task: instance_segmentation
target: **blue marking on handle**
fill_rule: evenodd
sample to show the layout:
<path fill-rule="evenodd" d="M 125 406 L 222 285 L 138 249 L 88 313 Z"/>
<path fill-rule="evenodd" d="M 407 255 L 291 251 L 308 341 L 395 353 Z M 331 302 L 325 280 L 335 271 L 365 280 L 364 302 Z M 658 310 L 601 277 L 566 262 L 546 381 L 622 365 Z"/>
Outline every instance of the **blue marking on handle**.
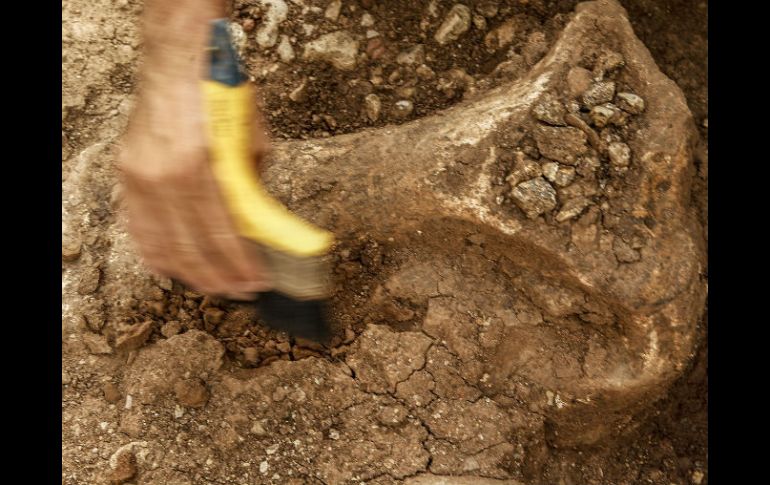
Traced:
<path fill-rule="evenodd" d="M 232 42 L 228 25 L 228 19 L 218 19 L 211 21 L 212 33 L 209 44 L 210 58 L 209 79 L 231 86 L 238 86 L 247 80 L 247 77 L 241 68 L 241 63 Z"/>

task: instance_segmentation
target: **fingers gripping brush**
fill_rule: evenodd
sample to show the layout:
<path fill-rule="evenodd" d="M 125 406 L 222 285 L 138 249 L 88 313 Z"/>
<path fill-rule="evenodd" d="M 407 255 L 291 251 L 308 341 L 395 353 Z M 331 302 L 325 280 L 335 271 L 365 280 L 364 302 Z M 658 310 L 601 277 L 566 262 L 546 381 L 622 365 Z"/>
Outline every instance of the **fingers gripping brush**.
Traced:
<path fill-rule="evenodd" d="M 239 59 L 232 45 L 226 18 L 211 21 L 212 33 L 209 45 L 210 60 L 207 78 L 201 82 L 211 154 L 211 167 L 239 234 L 258 245 L 273 280 L 274 290 L 260 294 L 257 303 L 263 320 L 270 326 L 296 336 L 325 344 L 331 334 L 325 316 L 325 303 L 329 293 L 327 255 L 334 241 L 332 233 L 316 227 L 293 214 L 268 193 L 258 177 L 251 153 L 255 103 L 254 91 L 241 69 Z"/>

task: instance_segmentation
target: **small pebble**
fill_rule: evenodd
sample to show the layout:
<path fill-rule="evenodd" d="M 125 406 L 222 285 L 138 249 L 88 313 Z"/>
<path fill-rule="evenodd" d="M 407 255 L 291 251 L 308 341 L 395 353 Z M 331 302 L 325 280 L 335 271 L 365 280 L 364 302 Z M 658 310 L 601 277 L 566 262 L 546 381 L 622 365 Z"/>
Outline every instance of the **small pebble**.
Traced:
<path fill-rule="evenodd" d="M 591 108 L 589 115 L 593 124 L 598 128 L 602 128 L 609 124 L 611 119 L 619 114 L 619 110 L 613 105 L 609 103 L 607 103 Z"/>
<path fill-rule="evenodd" d="M 563 222 L 569 219 L 576 217 L 581 214 L 584 209 L 590 204 L 590 201 L 584 197 L 576 197 L 568 200 L 564 203 L 555 218 L 557 222 Z"/>
<path fill-rule="evenodd" d="M 408 117 L 412 112 L 414 108 L 413 102 L 409 100 L 400 100 L 395 103 L 394 110 L 394 115 L 402 119 Z"/>
<path fill-rule="evenodd" d="M 699 470 L 696 470 L 692 472 L 691 476 L 691 480 L 694 485 L 700 485 L 702 482 L 704 477 L 704 473 Z"/>
<path fill-rule="evenodd" d="M 552 186 L 542 177 L 538 177 L 522 183 L 516 186 L 511 193 L 512 198 L 518 207 L 524 211 L 529 218 L 534 218 L 555 208 L 557 204 L 556 197 L 556 193 Z"/>
<path fill-rule="evenodd" d="M 82 244 L 79 238 L 71 238 L 62 242 L 62 260 L 69 262 L 76 260 L 80 257 Z"/>
<path fill-rule="evenodd" d="M 328 5 L 324 13 L 324 17 L 332 21 L 333 22 L 337 22 L 341 10 L 342 4 L 341 0 L 332 0 Z"/>
<path fill-rule="evenodd" d="M 401 65 L 405 65 L 409 66 L 422 64 L 425 60 L 425 49 L 423 44 L 418 44 L 398 54 L 396 58 L 396 62 Z"/>
<path fill-rule="evenodd" d="M 281 61 L 288 64 L 295 58 L 295 54 L 292 46 L 287 35 L 282 35 L 281 40 L 276 49 L 276 53 L 277 52 Z"/>
<path fill-rule="evenodd" d="M 374 25 L 374 17 L 370 14 L 365 12 L 362 16 L 360 24 L 363 27 L 370 27 Z"/>
<path fill-rule="evenodd" d="M 470 10 L 467 6 L 460 4 L 455 4 L 449 11 L 434 35 L 434 39 L 440 44 L 443 45 L 449 42 L 456 40 L 470 28 L 472 14 Z"/>
<path fill-rule="evenodd" d="M 368 119 L 372 122 L 376 122 L 379 118 L 381 110 L 381 101 L 379 97 L 375 94 L 368 94 L 364 99 L 364 106 L 366 115 Z"/>
<path fill-rule="evenodd" d="M 435 78 L 435 72 L 428 66 L 424 64 L 418 66 L 415 72 L 416 72 L 417 76 L 422 80 L 430 80 Z"/>
<path fill-rule="evenodd" d="M 473 15 L 472 21 L 474 26 L 477 30 L 484 31 L 485 31 L 487 27 L 487 23 L 485 17 L 481 15 Z"/>
<path fill-rule="evenodd" d="M 264 436 L 266 433 L 265 429 L 259 421 L 255 421 L 250 429 L 250 432 L 258 436 Z"/>
<path fill-rule="evenodd" d="M 625 167 L 629 166 L 631 157 L 631 150 L 627 144 L 620 142 L 614 142 L 609 144 L 608 151 L 611 163 L 616 167 Z"/>
<path fill-rule="evenodd" d="M 641 114 L 645 108 L 645 102 L 641 97 L 635 94 L 626 92 L 617 93 L 616 102 L 619 107 L 628 113 L 636 115 Z"/>
<path fill-rule="evenodd" d="M 302 83 L 293 90 L 291 92 L 289 95 L 289 99 L 295 103 L 299 103 L 303 102 L 307 100 L 307 80 L 303 80 Z"/>

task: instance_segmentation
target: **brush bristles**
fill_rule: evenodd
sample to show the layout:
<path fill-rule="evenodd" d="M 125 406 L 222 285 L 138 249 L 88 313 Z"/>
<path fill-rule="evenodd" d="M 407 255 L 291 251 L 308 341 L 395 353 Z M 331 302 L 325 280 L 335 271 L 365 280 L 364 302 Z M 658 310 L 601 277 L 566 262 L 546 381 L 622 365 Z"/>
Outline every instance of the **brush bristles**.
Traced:
<path fill-rule="evenodd" d="M 294 337 L 298 337 L 324 344 L 330 339 L 330 330 L 326 313 L 326 303 L 330 293 L 330 265 L 327 256 L 300 257 L 285 253 L 259 244 L 272 280 L 273 290 L 268 292 L 260 293 L 257 305 L 264 323 L 278 331 L 285 331 Z"/>
<path fill-rule="evenodd" d="M 324 344 L 328 343 L 331 333 L 326 314 L 326 300 L 299 300 L 275 291 L 260 293 L 257 304 L 261 317 L 268 326 L 280 331 L 285 331 L 294 337 L 298 337 Z"/>
<path fill-rule="evenodd" d="M 263 246 L 262 250 L 271 275 L 274 290 L 297 300 L 317 300 L 326 299 L 329 295 L 329 284 L 330 268 L 327 256 L 299 257 Z"/>

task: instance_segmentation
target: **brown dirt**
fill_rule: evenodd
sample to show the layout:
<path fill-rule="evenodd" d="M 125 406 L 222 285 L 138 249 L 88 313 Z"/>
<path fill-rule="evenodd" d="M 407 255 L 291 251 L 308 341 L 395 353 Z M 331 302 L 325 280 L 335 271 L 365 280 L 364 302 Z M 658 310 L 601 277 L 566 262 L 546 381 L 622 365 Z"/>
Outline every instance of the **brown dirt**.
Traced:
<path fill-rule="evenodd" d="M 63 280 L 74 281 L 86 310 L 63 318 L 63 484 L 133 481 L 137 483 L 354 483 L 416 483 L 421 472 L 465 474 L 532 484 L 707 484 L 707 348 L 704 344 L 665 399 L 647 408 L 619 438 L 574 449 L 554 446 L 541 411 L 555 398 L 521 378 L 502 393 L 492 393 L 475 358 L 475 346 L 494 348 L 504 337 L 492 316 L 509 304 L 520 318 L 544 319 L 536 288 L 517 293 L 516 283 L 533 279 L 495 266 L 482 233 L 442 247 L 407 243 L 420 237 L 400 235 L 385 241 L 362 233 L 344 238 L 334 254 L 336 292 L 332 304 L 336 335 L 328 349 L 264 328 L 252 308 L 204 297 L 170 282 L 156 279 L 153 286 L 119 290 L 125 301 L 105 303 L 101 295 L 122 285 L 100 271 L 107 248 L 128 247 L 123 237 L 105 229 L 116 220 L 114 178 L 109 169 L 82 175 L 78 167 L 95 157 L 98 167 L 108 167 L 129 109 L 139 46 L 136 23 L 139 6 L 134 2 L 64 2 L 63 63 L 64 78 L 62 168 L 66 196 L 73 186 L 100 202 L 68 212 L 86 220 L 75 234 L 66 233 Z M 305 1 L 308 11 L 293 2 L 279 33 L 292 37 L 296 60 L 281 63 L 275 49 L 260 49 L 251 38 L 243 52 L 251 75 L 261 90 L 266 117 L 274 138 L 324 137 L 422 118 L 498 85 L 495 67 L 508 60 L 507 76 L 522 75 L 541 57 L 531 34 L 542 31 L 546 46 L 554 41 L 576 3 L 531 1 L 466 2 L 472 8 L 495 2 L 500 7 L 482 31 L 473 25 L 459 40 L 441 48 L 430 38 L 454 2 L 436 1 L 436 16 L 421 2 L 345 1 L 336 22 L 323 17 L 328 1 Z M 662 71 L 682 87 L 701 133 L 693 198 L 707 232 L 707 82 L 707 3 L 624 1 L 638 37 L 650 48 Z M 342 28 L 363 36 L 368 28 L 379 32 L 383 49 L 373 46 L 352 72 L 301 60 L 302 47 L 310 38 Z M 590 336 L 578 319 L 545 317 L 544 343 L 564 347 L 565 356 L 589 344 Z M 415 67 L 398 66 L 396 55 L 418 43 L 425 44 L 425 62 L 436 75 L 433 79 L 418 78 Z M 238 0 L 232 17 L 242 25 L 259 26 L 267 11 L 257 3 Z M 484 36 L 510 18 L 516 22 L 515 35 L 504 48 L 486 48 Z M 383 108 L 376 122 L 366 117 L 364 96 L 378 95 Z M 446 309 L 458 318 L 453 327 L 431 326 L 431 320 Z M 540 156 L 537 140 L 524 136 L 518 146 L 535 160 Z M 392 111 L 396 101 L 412 97 L 414 111 L 405 118 Z M 555 373 L 569 379 L 572 362 L 548 362 Z M 644 119 L 633 118 L 625 128 L 611 129 L 625 140 Z M 306 101 L 294 102 L 287 95 L 304 81 L 307 85 Z M 457 300 L 453 293 L 472 286 L 475 295 Z M 374 17 L 373 26 L 360 26 L 364 10 Z M 513 162 L 501 165 L 501 181 L 511 174 Z M 498 294 L 518 294 L 511 302 L 496 302 Z M 404 269 L 403 262 L 426 261 L 424 266 Z M 518 211 L 500 188 L 507 210 Z M 436 268 L 453 268 L 451 274 L 436 275 Z M 312 35 L 306 35 L 302 25 L 315 25 Z M 177 357 L 186 367 L 174 367 Z"/>

